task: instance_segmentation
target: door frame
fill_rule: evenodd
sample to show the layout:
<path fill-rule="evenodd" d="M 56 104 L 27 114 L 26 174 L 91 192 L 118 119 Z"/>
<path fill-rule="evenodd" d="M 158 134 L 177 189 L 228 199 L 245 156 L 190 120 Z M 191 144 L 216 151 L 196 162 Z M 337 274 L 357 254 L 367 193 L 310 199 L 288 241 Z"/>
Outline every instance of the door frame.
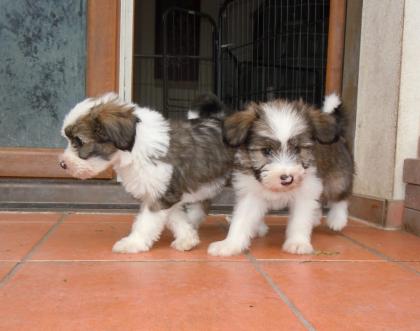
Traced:
<path fill-rule="evenodd" d="M 87 0 L 87 32 L 86 87 L 86 96 L 95 96 L 108 91 L 119 92 L 119 53 L 120 47 L 119 43 L 120 37 L 120 0 Z M 69 178 L 70 176 L 58 167 L 58 156 L 62 153 L 63 149 L 59 148 L 37 148 L 15 147 L 0 147 L 0 177 L 45 178 Z M 112 169 L 108 169 L 96 178 L 109 179 L 114 178 Z M 122 4 L 127 1 L 121 0 Z"/>
<path fill-rule="evenodd" d="M 124 100 L 132 101 L 132 73 L 134 13 L 134 0 L 87 0 L 87 50 L 86 73 L 86 96 L 95 96 L 108 91 L 117 91 Z M 0 177 L 47 178 L 69 178 L 69 176 L 58 167 L 57 157 L 64 150 L 60 148 L 35 148 L 13 147 L 0 147 Z M 326 93 L 341 93 L 342 77 L 346 5 L 346 0 L 330 0 L 330 10 L 326 76 Z M 98 178 L 113 179 L 113 173 L 110 169 L 101 174 Z"/>
<path fill-rule="evenodd" d="M 133 49 L 134 27 L 134 0 L 121 0 L 120 11 L 120 28 L 119 51 L 119 95 L 124 101 L 131 102 L 132 100 L 132 94 L 133 60 Z"/>

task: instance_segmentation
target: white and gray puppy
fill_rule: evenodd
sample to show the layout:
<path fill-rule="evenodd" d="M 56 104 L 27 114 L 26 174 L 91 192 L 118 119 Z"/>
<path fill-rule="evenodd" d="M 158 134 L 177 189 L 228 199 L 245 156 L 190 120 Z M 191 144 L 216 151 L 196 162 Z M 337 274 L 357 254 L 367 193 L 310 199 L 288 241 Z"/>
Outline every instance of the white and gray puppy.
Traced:
<path fill-rule="evenodd" d="M 286 231 L 286 240 L 282 247 L 287 252 L 301 254 L 312 253 L 311 234 L 313 226 L 319 224 L 321 217 L 321 205 L 323 201 L 330 203 L 330 210 L 327 216 L 327 225 L 334 230 L 341 230 L 347 223 L 347 198 L 351 191 L 353 176 L 353 159 L 344 137 L 344 117 L 342 112 L 340 99 L 334 94 L 326 97 L 322 111 L 302 102 L 290 102 L 279 100 L 258 104 L 252 103 L 246 109 L 226 118 L 224 124 L 224 136 L 227 143 L 237 148 L 232 182 L 236 196 L 236 202 L 228 235 L 225 240 L 213 243 L 209 247 L 208 252 L 212 255 L 226 256 L 240 253 L 249 247 L 251 238 L 258 234 L 262 234 L 264 215 L 271 209 L 279 209 L 288 206 L 291 214 Z"/>
<path fill-rule="evenodd" d="M 157 111 L 121 101 L 116 94 L 110 93 L 99 97 L 87 99 L 76 105 L 64 119 L 62 134 L 68 141 L 68 146 L 60 158 L 60 165 L 73 176 L 81 179 L 92 178 L 109 167 L 113 167 L 127 192 L 142 201 L 142 207 L 132 227 L 131 233 L 117 242 L 112 251 L 123 253 L 132 253 L 148 251 L 159 237 L 165 225 L 173 232 L 175 239 L 171 246 L 179 250 L 190 250 L 199 243 L 197 228 L 206 215 L 207 201 L 219 193 L 224 186 L 231 173 L 234 154 L 234 150 L 223 143 L 221 114 L 223 107 L 215 97 L 208 96 L 200 100 L 191 116 L 196 119 L 180 121 L 168 121 Z"/>

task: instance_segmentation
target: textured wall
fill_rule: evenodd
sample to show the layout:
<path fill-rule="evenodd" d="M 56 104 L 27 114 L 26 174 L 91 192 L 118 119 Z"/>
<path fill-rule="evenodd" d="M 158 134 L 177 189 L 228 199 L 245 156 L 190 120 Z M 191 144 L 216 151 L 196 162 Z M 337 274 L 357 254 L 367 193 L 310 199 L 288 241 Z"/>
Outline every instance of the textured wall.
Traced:
<path fill-rule="evenodd" d="M 0 1 L 0 146 L 49 147 L 63 146 L 63 141 L 59 133 L 63 117 L 70 108 L 85 95 L 86 14 L 86 0 L 68 0 L 64 1 L 46 0 L 15 0 L 13 1 Z"/>
<path fill-rule="evenodd" d="M 353 148 L 354 142 L 357 107 L 357 95 L 358 89 L 359 67 L 360 42 L 361 32 L 361 22 L 362 16 L 363 0 L 352 0 L 347 2 L 346 22 L 345 33 L 344 59 L 343 70 L 342 95 L 343 102 L 348 118 L 347 138 L 351 148 Z"/>
<path fill-rule="evenodd" d="M 417 144 L 420 133 L 420 39 L 419 35 L 420 31 L 420 1 L 416 0 L 405 0 L 404 19 L 403 42 L 399 106 L 396 155 L 395 166 L 394 199 L 404 199 L 405 185 L 402 180 L 404 159 L 409 158 L 415 158 L 417 154 Z"/>
<path fill-rule="evenodd" d="M 354 152 L 357 171 L 354 186 L 354 193 L 389 199 L 393 199 L 395 157 L 398 111 L 401 60 L 404 2 L 391 0 L 363 0 L 359 69 L 356 127 L 355 131 Z"/>

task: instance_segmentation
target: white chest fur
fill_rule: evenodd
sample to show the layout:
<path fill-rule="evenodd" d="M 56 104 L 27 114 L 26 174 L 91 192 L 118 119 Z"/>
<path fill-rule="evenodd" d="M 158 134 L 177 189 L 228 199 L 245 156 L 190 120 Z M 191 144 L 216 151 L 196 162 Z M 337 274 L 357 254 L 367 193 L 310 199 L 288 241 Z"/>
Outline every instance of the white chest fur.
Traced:
<path fill-rule="evenodd" d="M 126 190 L 138 199 L 147 199 L 154 200 L 165 193 L 169 184 L 172 175 L 173 169 L 172 165 L 158 160 L 162 157 L 165 156 L 168 150 L 170 141 L 169 133 L 170 129 L 169 124 L 159 112 L 145 108 L 136 108 L 135 113 L 139 120 L 136 129 L 136 133 L 135 142 L 131 152 L 127 151 L 119 151 L 114 162 L 114 167 Z"/>
<path fill-rule="evenodd" d="M 131 155 L 125 157 L 131 157 L 134 159 L 127 166 L 123 164 L 115 169 L 122 182 L 124 187 L 128 193 L 132 194 L 135 198 L 142 199 L 148 198 L 154 200 L 164 194 L 167 188 L 171 178 L 173 169 L 171 165 L 160 161 L 138 160 L 135 156 Z"/>

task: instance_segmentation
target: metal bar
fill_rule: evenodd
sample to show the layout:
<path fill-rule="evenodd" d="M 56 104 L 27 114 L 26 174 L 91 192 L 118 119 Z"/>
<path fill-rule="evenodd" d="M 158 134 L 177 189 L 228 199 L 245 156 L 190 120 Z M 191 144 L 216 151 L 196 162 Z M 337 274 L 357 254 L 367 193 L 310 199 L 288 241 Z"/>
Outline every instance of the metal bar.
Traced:
<path fill-rule="evenodd" d="M 320 77 L 321 75 L 320 83 L 321 87 L 319 91 L 318 92 L 318 99 L 320 103 L 322 99 L 324 92 L 324 88 L 325 68 L 324 64 L 325 50 L 325 1 L 323 1 L 322 4 L 322 15 L 323 19 L 322 23 L 321 48 L 321 70 Z"/>
<path fill-rule="evenodd" d="M 252 63 L 251 68 L 251 77 L 250 82 L 251 82 L 250 86 L 251 96 L 254 91 L 255 87 L 254 80 L 255 82 L 254 75 L 254 53 L 255 45 L 253 45 L 253 47 L 251 49 L 251 59 Z M 254 9 L 255 0 L 252 0 L 252 6 L 250 11 L 249 9 L 249 13 L 250 13 L 255 10 Z M 254 18 L 256 18 L 253 15 L 252 19 L 252 23 L 255 24 Z M 252 31 L 251 33 L 251 39 L 252 37 Z M 252 101 L 252 98 L 251 99 Z"/>
<path fill-rule="evenodd" d="M 223 68 L 222 53 L 221 44 L 222 46 L 222 34 L 223 20 L 222 13 L 223 12 L 219 11 L 219 20 L 218 18 L 219 27 L 217 35 L 217 66 L 215 79 L 216 81 L 216 93 L 219 99 L 222 99 L 222 72 Z"/>
<path fill-rule="evenodd" d="M 162 94 L 163 101 L 162 99 L 163 105 L 163 112 L 164 116 L 168 115 L 167 103 L 168 93 L 168 73 L 167 42 L 167 16 L 169 12 L 165 12 L 162 19 L 163 27 L 162 32 L 163 30 L 163 87 L 162 91 L 163 95 Z"/>
<path fill-rule="evenodd" d="M 325 95 L 334 92 L 341 94 L 342 84 L 343 60 L 344 51 L 346 8 L 346 0 L 330 0 L 328 39 L 326 78 L 326 82 Z"/>
<path fill-rule="evenodd" d="M 301 0 L 300 3 L 300 18 L 299 31 L 298 48 L 297 52 L 298 54 L 298 58 L 297 62 L 300 63 L 302 62 L 302 35 L 303 15 L 303 0 Z M 299 71 L 297 77 L 296 86 L 296 90 L 300 89 L 302 80 L 302 75 L 301 71 Z M 304 96 L 300 93 L 296 95 L 298 98 L 302 98 Z"/>
<path fill-rule="evenodd" d="M 315 2 L 314 9 L 314 24 L 315 32 L 313 36 L 313 53 L 314 51 L 313 59 L 314 69 L 315 69 L 316 51 L 316 44 L 317 46 L 316 37 L 316 26 L 317 16 L 316 18 L 317 6 Z M 317 82 L 316 79 L 316 70 L 313 71 L 313 86 L 312 90 L 313 92 L 312 99 L 312 103 L 315 103 L 316 89 Z"/>
<path fill-rule="evenodd" d="M 295 87 L 296 76 L 295 73 L 296 73 L 295 66 L 295 45 L 296 37 L 295 39 L 296 33 L 295 28 L 296 20 L 296 5 L 294 2 L 293 7 L 293 25 L 292 30 L 293 28 L 292 41 L 292 77 L 291 82 L 292 90 L 294 91 L 292 94 L 292 98 L 294 99 L 296 98 Z"/>
<path fill-rule="evenodd" d="M 199 91 L 202 85 L 203 86 L 200 75 L 200 66 L 203 62 L 203 77 L 208 77 L 213 81 L 205 88 L 212 88 L 216 92 L 217 82 L 217 58 L 218 54 L 217 37 L 217 27 L 212 17 L 207 14 L 197 11 L 176 7 L 171 7 L 166 10 L 163 15 L 163 41 L 164 45 L 163 50 L 163 87 L 162 91 L 163 105 L 163 112 L 165 116 L 169 116 L 170 109 L 180 108 L 185 110 L 189 107 L 178 104 L 172 104 L 179 101 L 170 97 L 169 89 L 170 87 L 169 80 L 182 81 L 197 81 Z M 207 20 L 210 24 L 212 29 L 212 57 L 201 56 L 199 47 L 196 43 L 196 18 Z M 172 15 L 172 41 L 171 50 L 168 49 L 168 15 Z M 213 71 L 209 74 L 206 73 L 207 68 L 206 62 L 212 63 Z M 187 98 L 182 101 L 188 101 L 194 93 L 191 93 L 191 89 L 186 90 Z M 191 31 L 194 31 L 193 42 L 187 39 Z M 175 22 L 179 25 L 177 30 L 178 34 L 178 39 L 175 38 Z M 171 115 L 176 117 L 180 115 L 176 111 L 171 111 Z M 143 59 L 148 56 L 140 54 L 136 56 Z M 169 70 L 169 66 L 172 71 L 170 76 Z M 179 18 L 175 21 L 175 14 Z M 191 22 L 195 25 L 191 27 Z M 175 44 L 176 39 L 179 43 Z M 170 51 L 175 54 L 169 54 Z M 171 105 L 168 101 L 171 100 Z"/>
<path fill-rule="evenodd" d="M 281 69 L 282 64 L 283 50 L 283 34 L 282 36 L 283 30 L 283 7 L 281 3 L 280 8 L 280 48 L 279 65 Z M 281 87 L 283 83 L 283 74 L 284 74 L 283 70 L 280 70 L 280 76 L 281 74 L 279 85 L 277 86 Z M 277 95 L 280 97 L 280 96 L 284 97 L 284 95 L 282 95 L 279 93 L 281 95 Z M 286 77 L 285 77 L 286 79 L 288 78 Z"/>
<path fill-rule="evenodd" d="M 306 41 L 306 68 L 305 87 L 306 85 L 305 94 L 305 101 L 308 102 L 309 81 L 309 71 L 310 73 L 309 66 L 309 40 L 310 12 L 310 5 L 309 1 L 311 0 L 307 0 L 307 22 Z"/>
<path fill-rule="evenodd" d="M 277 34 L 277 9 L 276 7 L 277 1 L 274 1 L 274 10 L 275 14 L 274 19 L 274 25 L 273 34 L 274 32 L 273 41 L 273 64 L 276 65 L 277 63 L 276 53 L 277 43 L 277 38 L 276 40 Z M 273 88 L 274 86 L 273 94 L 274 94 L 275 87 L 278 86 L 277 71 L 274 76 L 273 74 Z M 276 98 L 277 96 L 278 95 L 273 95 L 273 97 Z M 280 38 L 280 43 L 281 41 L 281 36 Z M 280 58 L 281 56 L 281 51 L 280 53 Z M 280 81 L 281 83 L 281 78 Z"/>

